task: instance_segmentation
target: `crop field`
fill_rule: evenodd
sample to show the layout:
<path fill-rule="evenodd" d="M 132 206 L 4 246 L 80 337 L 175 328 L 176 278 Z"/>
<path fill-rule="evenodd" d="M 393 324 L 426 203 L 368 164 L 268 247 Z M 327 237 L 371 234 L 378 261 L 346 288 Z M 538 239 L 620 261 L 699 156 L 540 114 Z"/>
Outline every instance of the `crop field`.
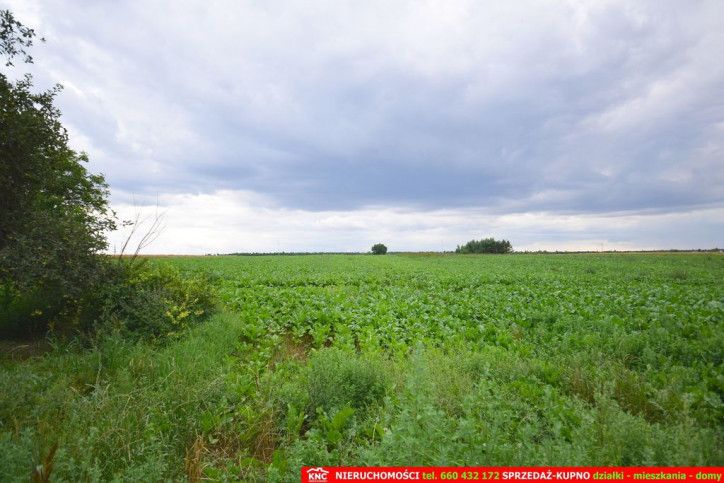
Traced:
<path fill-rule="evenodd" d="M 9 480 L 27 480 L 31 468 L 54 450 L 54 474 L 60 479 L 108 480 L 209 479 L 223 481 L 299 481 L 299 466 L 499 465 L 724 466 L 724 257 L 717 254 L 476 255 L 384 255 L 343 255 L 216 257 L 164 259 L 188 274 L 203 272 L 217 289 L 220 311 L 180 340 L 158 346 L 107 338 L 88 348 L 54 342 L 50 351 L 27 358 L 4 356 L 0 368 L 0 472 L 7 471 Z"/>

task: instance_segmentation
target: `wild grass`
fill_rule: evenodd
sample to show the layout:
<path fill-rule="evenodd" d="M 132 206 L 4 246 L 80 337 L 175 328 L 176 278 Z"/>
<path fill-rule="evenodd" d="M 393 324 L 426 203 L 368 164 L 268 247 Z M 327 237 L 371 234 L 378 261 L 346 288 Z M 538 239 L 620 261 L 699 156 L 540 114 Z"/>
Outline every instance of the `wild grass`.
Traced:
<path fill-rule="evenodd" d="M 165 348 L 154 348 L 143 343 L 135 343 L 113 336 L 98 341 L 96 347 L 87 350 L 76 345 L 59 345 L 47 355 L 18 363 L 4 362 L 0 374 L 1 387 L 8 388 L 0 393 L 1 446 L 0 465 L 8 481 L 27 481 L 31 471 L 57 442 L 58 448 L 54 458 L 53 479 L 68 480 L 147 479 L 149 475 L 180 475 L 183 470 L 186 450 L 192 447 L 202 430 L 198 416 L 226 394 L 225 373 L 230 370 L 227 359 L 241 331 L 241 324 L 236 316 L 224 314 L 195 329 L 189 337 Z"/>

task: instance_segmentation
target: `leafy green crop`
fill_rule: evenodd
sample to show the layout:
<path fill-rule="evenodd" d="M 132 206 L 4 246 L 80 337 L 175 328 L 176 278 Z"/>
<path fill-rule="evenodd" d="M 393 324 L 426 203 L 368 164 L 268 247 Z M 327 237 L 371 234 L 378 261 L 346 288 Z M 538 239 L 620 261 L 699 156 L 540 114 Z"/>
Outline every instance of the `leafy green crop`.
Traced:
<path fill-rule="evenodd" d="M 184 264 L 202 263 L 221 272 L 223 299 L 228 309 L 264 328 L 262 337 L 286 334 L 311 351 L 333 346 L 349 358 L 384 358 L 397 370 L 401 386 L 389 392 L 383 413 L 391 425 L 380 439 L 387 447 L 378 462 L 364 437 L 342 462 L 348 465 L 368 461 L 387 464 L 466 464 L 483 461 L 496 464 L 666 464 L 722 461 L 723 383 L 724 260 L 717 256 L 649 255 L 507 256 L 503 257 L 399 256 L 376 259 L 347 256 L 232 258 L 178 261 Z M 410 398 L 409 373 L 424 360 L 430 373 L 415 386 L 429 388 L 427 396 Z M 439 429 L 412 430 L 403 424 L 412 405 L 427 401 L 415 418 L 420 425 L 428 416 Z M 430 440 L 458 433 L 465 436 L 464 451 L 455 449 L 457 443 Z M 428 449 L 416 459 L 399 448 L 417 445 Z M 344 388 L 334 377 L 342 367 L 328 368 L 330 386 Z M 429 355 L 412 358 L 413 347 Z M 297 441 L 307 452 L 312 441 Z M 327 408 L 336 396 L 327 396 Z"/>
<path fill-rule="evenodd" d="M 184 274 L 204 273 L 216 285 L 225 312 L 190 330 L 188 337 L 162 346 L 110 338 L 91 350 L 63 346 L 36 360 L 2 362 L 0 384 L 13 390 L 0 394 L 0 468 L 8 468 L 12 479 L 27 479 L 27 469 L 39 464 L 56 441 L 54 479 L 124 480 L 202 478 L 224 481 L 299 481 L 299 466 L 430 465 L 721 466 L 724 462 L 724 257 L 717 255 L 452 255 L 207 257 L 169 259 Z"/>

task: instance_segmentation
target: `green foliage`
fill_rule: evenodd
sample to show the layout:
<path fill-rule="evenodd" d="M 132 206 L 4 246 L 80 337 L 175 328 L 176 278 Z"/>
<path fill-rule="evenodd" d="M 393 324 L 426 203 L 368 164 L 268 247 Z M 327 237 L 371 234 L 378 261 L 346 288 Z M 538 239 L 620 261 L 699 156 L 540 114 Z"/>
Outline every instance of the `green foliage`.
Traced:
<path fill-rule="evenodd" d="M 381 243 L 376 243 L 378 244 L 373 245 L 371 249 L 371 253 L 375 255 L 382 255 L 386 254 L 388 250 L 386 246 L 385 245 Z"/>
<path fill-rule="evenodd" d="M 59 479 L 144 481 L 150 473 L 158 480 L 299 481 L 299 466 L 433 465 L 542 466 L 720 466 L 724 464 L 723 385 L 724 258 L 680 255 L 616 255 L 481 257 L 402 256 L 391 257 L 343 256 L 283 257 L 210 257 L 169 259 L 183 279 L 211 271 L 228 312 L 189 329 L 187 337 L 161 345 L 132 340 L 105 330 L 91 348 L 62 344 L 46 355 L 19 362 L 11 351 L 0 364 L 0 386 L 14 389 L 0 393 L 0 465 L 13 480 L 27 479 L 29 469 L 39 465 L 58 441 L 52 477 Z M 670 274 L 685 271 L 685 279 Z"/>
<path fill-rule="evenodd" d="M 188 328 L 213 312 L 215 305 L 215 298 L 211 281 L 204 274 L 184 275 L 177 268 L 165 263 L 150 263 L 146 260 L 132 264 L 124 263 L 122 258 L 116 265 L 114 278 L 107 281 L 96 294 L 96 304 L 86 318 L 100 320 L 100 330 L 114 330 L 134 339 L 160 340 L 178 338 L 186 332 Z"/>
<path fill-rule="evenodd" d="M 12 66 L 12 58 L 18 55 L 22 55 L 25 63 L 33 63 L 33 58 L 24 50 L 33 46 L 33 40 L 35 36 L 34 30 L 24 26 L 20 22 L 16 20 L 11 12 L 7 10 L 0 10 L 0 55 L 6 56 L 6 67 Z"/>
<path fill-rule="evenodd" d="M 3 481 L 28 481 L 31 468 L 41 462 L 55 442 L 59 444 L 51 477 L 53 481 L 148 481 L 149 475 L 166 480 L 180 480 L 184 472 L 187 447 L 191 448 L 201 427 L 202 416 L 208 409 L 221 407 L 224 397 L 232 397 L 222 376 L 231 370 L 228 358 L 240 333 L 242 322 L 231 315 L 217 315 L 209 323 L 191 328 L 189 337 L 163 347 L 134 342 L 108 333 L 91 349 L 80 348 L 77 344 L 59 345 L 45 356 L 13 364 L 4 359 L 0 365 L 0 386 L 14 389 L 0 393 L 0 465 Z"/>
<path fill-rule="evenodd" d="M 321 350 L 314 353 L 309 363 L 307 379 L 309 399 L 307 412 L 313 414 L 319 409 L 327 412 L 333 409 L 339 409 L 347 405 L 355 409 L 361 409 L 374 403 L 379 403 L 385 395 L 386 391 L 390 384 L 390 378 L 379 361 L 365 360 L 358 357 L 351 357 L 340 350 L 335 348 Z"/>
<path fill-rule="evenodd" d="M 487 239 L 476 240 L 472 240 L 463 245 L 456 248 L 455 253 L 468 254 L 482 253 L 485 254 L 504 254 L 512 252 L 512 246 L 509 241 L 504 239 L 499 241 L 492 238 L 485 238 Z"/>
<path fill-rule="evenodd" d="M 39 333 L 48 327 L 53 325 L 53 322 L 58 315 L 59 309 L 62 305 L 60 301 L 46 293 L 35 291 L 23 293 L 12 289 L 8 284 L 0 286 L 0 339 L 7 337 L 20 337 Z"/>
<path fill-rule="evenodd" d="M 60 112 L 53 104 L 61 86 L 39 93 L 32 93 L 32 78 L 28 75 L 13 83 L 4 73 L 0 73 L 0 212 L 0 284 L 4 291 L 4 304 L 26 304 L 31 300 L 41 301 L 32 311 L 51 312 L 64 315 L 54 320 L 59 324 L 77 308 L 79 298 L 103 278 L 103 268 L 97 254 L 107 247 L 105 232 L 115 227 L 113 214 L 107 204 L 108 188 L 102 175 L 91 175 L 82 164 L 87 162 L 86 155 L 69 149 L 67 132 L 60 122 Z M 20 53 L 30 60 L 24 49 L 32 45 L 33 31 L 24 27 L 6 11 L 1 11 L 2 31 L 0 35 L 0 52 L 10 58 Z"/>
<path fill-rule="evenodd" d="M 401 373 L 392 379 L 408 377 L 415 366 L 428 367 L 413 386 L 397 381 L 398 388 L 370 407 L 379 407 L 384 445 L 362 462 L 405 464 L 416 459 L 395 448 L 419 448 L 420 461 L 484 461 L 513 464 L 536 461 L 540 464 L 614 464 L 635 459 L 643 463 L 652 454 L 655 461 L 721 461 L 721 432 L 711 430 L 721 422 L 722 332 L 717 324 L 724 320 L 720 279 L 724 264 L 701 257 L 588 255 L 485 258 L 423 257 L 365 258 L 323 256 L 292 259 L 267 258 L 249 259 L 216 258 L 203 260 L 203 265 L 227 272 L 221 295 L 227 307 L 266 326 L 265 334 L 291 334 L 310 346 L 332 345 L 352 361 L 388 357 Z M 356 413 L 356 451 L 299 441 L 290 447 L 289 465 L 303 454 L 314 460 L 356 462 L 369 441 L 360 437 L 375 426 Z M 615 436 L 607 433 L 600 439 L 601 424 L 618 424 L 634 440 L 633 430 L 646 432 L 638 440 L 646 450 L 625 454 L 600 450 Z M 329 419 L 346 401 L 331 390 L 323 398 L 341 401 L 323 412 Z M 412 347 L 420 343 L 429 349 L 408 368 Z M 436 434 L 432 427 L 443 427 L 441 434 L 461 434 L 459 446 Z M 688 448 L 681 456 L 667 455 L 664 442 L 669 445 Z M 335 372 L 334 364 L 315 363 L 317 373 Z M 306 424 L 318 427 L 311 404 L 306 411 Z M 420 416 L 431 420 L 426 427 L 409 426 Z M 415 413 L 407 410 L 424 395 L 426 400 Z M 466 449 L 487 444 L 486 456 Z M 298 395 L 291 399 L 298 409 L 308 400 Z M 599 418 L 600 406 L 608 403 L 607 419 Z M 178 260 L 191 268 L 202 260 Z M 670 277 L 685 268 L 688 278 Z M 404 395 L 414 387 L 419 389 L 411 396 Z M 489 426 L 490 435 L 479 433 Z"/>
<path fill-rule="evenodd" d="M 317 410 L 319 416 L 316 427 L 309 431 L 307 435 L 311 440 L 317 440 L 326 444 L 328 450 L 338 449 L 345 444 L 348 445 L 354 440 L 355 433 L 354 428 L 355 418 L 354 420 L 355 411 L 347 405 L 340 409 L 332 411 L 331 416 L 320 409 Z"/>

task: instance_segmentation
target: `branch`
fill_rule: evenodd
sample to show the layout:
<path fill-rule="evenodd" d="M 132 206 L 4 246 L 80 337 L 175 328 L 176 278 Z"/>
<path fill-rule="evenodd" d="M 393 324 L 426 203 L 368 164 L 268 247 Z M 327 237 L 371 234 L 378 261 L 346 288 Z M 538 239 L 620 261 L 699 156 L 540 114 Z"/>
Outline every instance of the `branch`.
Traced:
<path fill-rule="evenodd" d="M 121 250 L 118 256 L 119 262 L 123 257 L 132 239 L 140 227 L 150 220 L 151 224 L 141 237 L 140 241 L 137 244 L 129 263 L 133 265 L 141 250 L 152 244 L 162 233 L 166 225 L 165 212 L 160 213 L 159 210 L 158 198 L 154 214 L 141 218 L 141 210 L 137 208 L 134 195 L 134 204 L 135 216 L 132 221 L 124 221 L 122 226 L 132 226 L 131 231 L 125 240 Z"/>

